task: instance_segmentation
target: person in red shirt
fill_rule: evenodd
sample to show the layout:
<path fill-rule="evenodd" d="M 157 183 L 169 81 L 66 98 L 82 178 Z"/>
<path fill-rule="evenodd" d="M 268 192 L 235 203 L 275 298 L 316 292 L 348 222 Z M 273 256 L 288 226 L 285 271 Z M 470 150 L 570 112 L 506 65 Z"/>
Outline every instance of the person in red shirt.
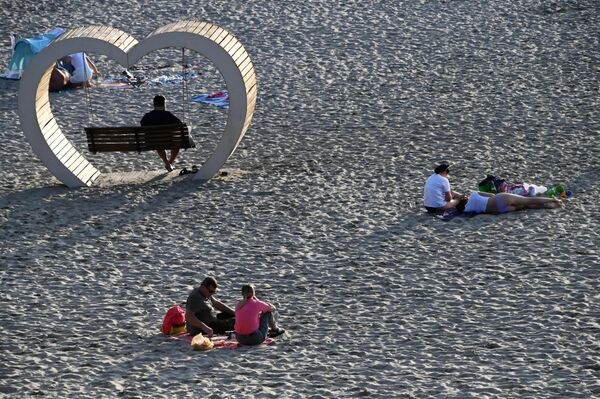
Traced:
<path fill-rule="evenodd" d="M 272 304 L 259 300 L 255 295 L 254 285 L 246 284 L 241 288 L 242 298 L 237 304 L 235 310 L 235 324 L 234 328 L 236 337 L 238 342 L 243 345 L 257 345 L 263 342 L 267 337 L 275 337 L 282 334 L 286 331 L 278 326 L 272 313 L 277 309 Z"/>

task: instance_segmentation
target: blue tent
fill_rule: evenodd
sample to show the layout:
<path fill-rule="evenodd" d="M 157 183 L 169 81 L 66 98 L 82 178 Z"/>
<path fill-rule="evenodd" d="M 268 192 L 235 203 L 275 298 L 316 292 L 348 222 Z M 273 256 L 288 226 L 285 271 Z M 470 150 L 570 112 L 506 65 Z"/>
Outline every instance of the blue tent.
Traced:
<path fill-rule="evenodd" d="M 35 54 L 39 53 L 43 49 L 49 45 L 55 38 L 65 32 L 65 30 L 61 28 L 54 28 L 48 32 L 32 38 L 20 38 L 16 41 L 11 37 L 12 46 L 13 52 L 7 68 L 4 74 L 0 75 L 0 77 L 11 79 L 20 79 L 23 71 L 29 63 Z"/>

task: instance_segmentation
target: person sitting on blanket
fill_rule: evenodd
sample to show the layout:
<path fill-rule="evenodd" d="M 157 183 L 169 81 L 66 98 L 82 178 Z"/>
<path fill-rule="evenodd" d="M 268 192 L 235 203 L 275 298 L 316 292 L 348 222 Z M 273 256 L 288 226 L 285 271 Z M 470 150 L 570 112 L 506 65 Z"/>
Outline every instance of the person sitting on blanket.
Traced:
<path fill-rule="evenodd" d="M 173 124 L 182 124 L 181 120 L 170 112 L 166 110 L 166 98 L 162 95 L 156 95 L 153 100 L 154 109 L 144 115 L 140 122 L 140 126 L 168 125 Z M 173 169 L 173 165 L 179 152 L 179 148 L 172 148 L 168 159 L 165 150 L 156 150 L 159 156 L 162 160 L 167 171 L 171 172 Z"/>
<path fill-rule="evenodd" d="M 563 207 L 564 203 L 559 199 L 544 197 L 527 197 L 519 195 L 507 193 L 501 193 L 495 194 L 484 192 L 478 192 L 474 191 L 465 198 L 460 200 L 456 207 L 459 212 L 481 213 L 494 214 L 510 212 L 525 209 L 531 209 L 546 208 L 550 209 Z"/>
<path fill-rule="evenodd" d="M 430 213 L 440 213 L 444 211 L 455 207 L 463 196 L 461 194 L 452 191 L 448 176 L 450 172 L 448 163 L 442 163 L 434 169 L 434 173 L 428 177 L 425 184 L 423 202 L 425 209 Z"/>
<path fill-rule="evenodd" d="M 257 345 L 263 342 L 268 336 L 273 337 L 279 336 L 286 331 L 278 327 L 273 314 L 276 309 L 274 305 L 260 300 L 255 296 L 254 286 L 250 284 L 246 284 L 241 287 L 242 299 L 237 303 L 235 311 L 235 324 L 234 328 L 236 337 L 238 342 L 243 345 Z"/>
<path fill-rule="evenodd" d="M 212 277 L 206 277 L 202 282 L 200 286 L 192 290 L 187 299 L 185 316 L 187 332 L 193 336 L 203 333 L 210 337 L 214 334 L 224 334 L 234 329 L 235 319 L 235 311 L 231 308 L 218 300 L 213 296 L 218 287 L 216 279 Z"/>

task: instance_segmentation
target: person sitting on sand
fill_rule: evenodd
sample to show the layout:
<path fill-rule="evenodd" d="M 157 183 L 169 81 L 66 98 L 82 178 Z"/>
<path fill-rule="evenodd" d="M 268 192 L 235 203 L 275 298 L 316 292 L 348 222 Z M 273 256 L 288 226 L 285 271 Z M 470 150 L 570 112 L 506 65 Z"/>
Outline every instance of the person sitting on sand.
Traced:
<path fill-rule="evenodd" d="M 434 173 L 427 178 L 424 188 L 424 196 L 423 201 L 425 209 L 430 213 L 440 213 L 447 209 L 454 208 L 462 197 L 462 195 L 452 191 L 448 177 L 449 173 L 449 164 L 445 163 L 442 163 L 434 169 Z"/>
<path fill-rule="evenodd" d="M 140 122 L 140 126 L 168 125 L 173 124 L 182 124 L 181 120 L 170 112 L 166 110 L 166 100 L 164 96 L 160 95 L 156 95 L 153 100 L 154 109 L 144 115 Z M 170 156 L 168 159 L 165 150 L 156 150 L 161 159 L 163 160 L 165 167 L 169 172 L 173 170 L 173 165 L 179 152 L 179 148 L 174 148 L 170 150 Z"/>
<path fill-rule="evenodd" d="M 273 314 L 276 309 L 274 305 L 260 300 L 255 296 L 254 286 L 250 284 L 246 284 L 241 287 L 242 299 L 236 304 L 235 315 L 235 324 L 234 328 L 236 337 L 238 342 L 243 345 L 257 345 L 263 342 L 268 336 L 273 337 L 279 336 L 286 331 L 278 327 Z"/>
<path fill-rule="evenodd" d="M 501 193 L 495 194 L 484 192 L 478 192 L 474 191 L 465 198 L 460 200 L 456 207 L 456 209 L 462 212 L 496 214 L 503 213 L 525 209 L 533 209 L 546 208 L 550 209 L 564 207 L 563 202 L 559 199 L 544 197 L 528 197 L 507 193 Z"/>
<path fill-rule="evenodd" d="M 218 286 L 215 278 L 211 277 L 206 277 L 202 282 L 200 286 L 192 290 L 187 299 L 185 316 L 187 332 L 193 336 L 203 333 L 210 337 L 215 333 L 220 334 L 224 334 L 234 329 L 235 318 L 235 311 L 228 306 L 217 300 L 213 295 L 216 291 Z"/>

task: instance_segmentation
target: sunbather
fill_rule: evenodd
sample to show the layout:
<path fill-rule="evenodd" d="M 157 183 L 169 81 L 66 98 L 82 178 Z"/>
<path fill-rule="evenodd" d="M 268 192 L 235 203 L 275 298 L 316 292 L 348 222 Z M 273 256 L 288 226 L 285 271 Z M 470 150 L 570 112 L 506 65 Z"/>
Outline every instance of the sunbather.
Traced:
<path fill-rule="evenodd" d="M 549 208 L 550 209 L 563 207 L 564 203 L 559 199 L 544 197 L 526 197 L 515 194 L 503 193 L 494 194 L 474 191 L 464 199 L 461 199 L 456 207 L 459 211 L 464 212 L 495 214 L 527 209 Z"/>
<path fill-rule="evenodd" d="M 70 75 L 70 85 L 73 87 L 88 86 L 95 75 L 96 77 L 100 76 L 99 71 L 88 55 L 82 52 L 78 53 L 71 54 L 60 59 L 58 63 L 60 68 L 65 69 Z"/>

